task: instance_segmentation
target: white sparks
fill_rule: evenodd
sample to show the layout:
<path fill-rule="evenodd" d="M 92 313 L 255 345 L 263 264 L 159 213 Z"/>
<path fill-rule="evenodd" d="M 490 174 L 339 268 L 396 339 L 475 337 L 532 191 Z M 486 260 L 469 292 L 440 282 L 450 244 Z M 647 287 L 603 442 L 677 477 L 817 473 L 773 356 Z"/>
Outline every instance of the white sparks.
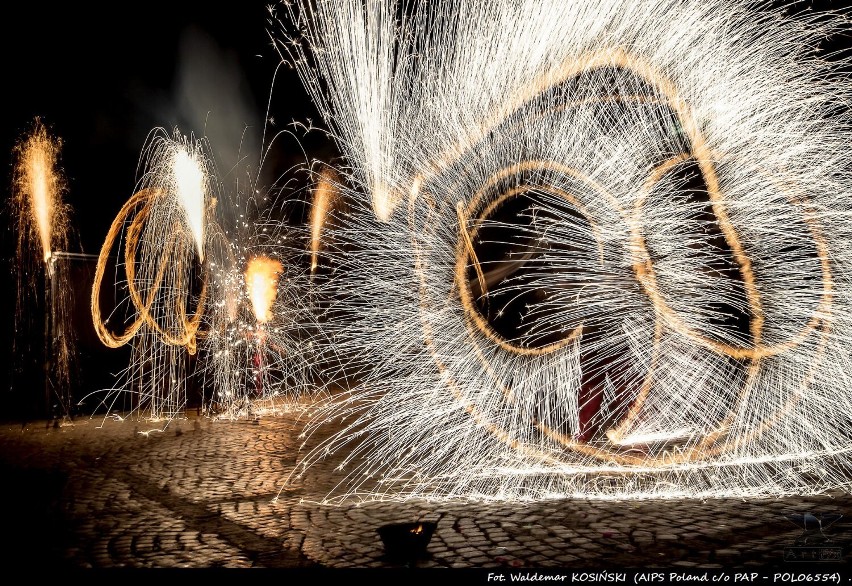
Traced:
<path fill-rule="evenodd" d="M 325 254 L 332 269 L 314 284 L 335 299 L 322 324 L 342 362 L 341 378 L 360 382 L 316 414 L 309 431 L 346 417 L 346 424 L 302 460 L 307 467 L 334 450 L 347 449 L 347 470 L 334 498 L 450 497 L 524 499 L 576 495 L 601 497 L 794 494 L 850 486 L 849 440 L 852 435 L 850 270 L 852 225 L 848 218 L 850 141 L 849 84 L 812 47 L 844 22 L 783 14 L 758 2 L 649 0 L 572 2 L 541 0 L 453 3 L 342 0 L 292 4 L 278 49 L 296 66 L 344 154 L 342 196 L 353 203 L 345 222 L 324 228 L 337 247 Z M 809 471 L 817 460 L 828 471 L 817 479 Z"/>
<path fill-rule="evenodd" d="M 177 195 L 186 215 L 186 220 L 189 226 L 196 245 L 200 260 L 204 260 L 204 227 L 205 205 L 205 188 L 206 178 L 201 166 L 194 156 L 189 153 L 185 148 L 179 146 L 174 155 L 173 166 Z"/>

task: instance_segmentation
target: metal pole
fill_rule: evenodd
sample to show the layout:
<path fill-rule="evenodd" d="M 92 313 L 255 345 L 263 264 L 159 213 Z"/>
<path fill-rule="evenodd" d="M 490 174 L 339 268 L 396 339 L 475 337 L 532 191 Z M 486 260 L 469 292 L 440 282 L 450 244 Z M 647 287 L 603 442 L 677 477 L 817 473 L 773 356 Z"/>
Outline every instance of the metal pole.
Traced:
<path fill-rule="evenodd" d="M 52 275 L 53 269 L 52 262 L 52 258 L 47 258 L 44 276 L 45 280 L 44 312 L 44 403 L 47 419 L 51 418 L 50 383 L 51 361 L 52 353 L 51 328 L 53 301 L 52 297 L 53 291 Z"/>
<path fill-rule="evenodd" d="M 58 333 L 58 324 L 61 323 L 65 315 L 57 316 L 57 311 L 63 312 L 67 309 L 66 305 L 61 303 L 57 305 L 57 289 L 59 285 L 57 271 L 61 270 L 61 267 L 57 266 L 57 258 L 55 255 L 51 257 L 52 270 L 51 285 L 51 348 L 51 356 L 52 364 L 55 364 L 55 356 L 56 350 L 55 343 Z M 68 390 L 63 377 L 58 387 L 59 393 L 55 398 L 60 402 L 61 412 L 63 416 L 68 414 L 68 408 L 65 394 Z M 60 412 L 54 412 L 53 417 L 59 417 Z"/>
<path fill-rule="evenodd" d="M 63 251 L 52 252 L 52 258 L 74 259 L 95 260 L 99 257 L 95 254 L 83 253 L 67 252 Z"/>

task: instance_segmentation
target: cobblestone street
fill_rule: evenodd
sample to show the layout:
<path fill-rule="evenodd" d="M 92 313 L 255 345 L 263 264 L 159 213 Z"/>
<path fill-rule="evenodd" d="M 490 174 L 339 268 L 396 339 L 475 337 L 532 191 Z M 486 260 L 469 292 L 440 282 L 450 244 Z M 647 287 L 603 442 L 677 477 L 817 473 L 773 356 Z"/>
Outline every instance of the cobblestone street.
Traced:
<path fill-rule="evenodd" d="M 653 501 L 627 502 L 568 500 L 526 504 L 450 502 L 366 503 L 336 506 L 318 504 L 332 487 L 334 459 L 314 468 L 275 498 L 297 459 L 298 434 L 303 425 L 294 414 L 249 421 L 217 421 L 194 416 L 172 422 L 164 433 L 140 434 L 142 422 L 82 418 L 55 428 L 44 422 L 3 424 L 0 434 L 0 463 L 8 545 L 2 550 L 7 566 L 26 563 L 55 568 L 182 568 L 345 568 L 404 567 L 411 563 L 388 557 L 376 530 L 385 524 L 440 519 L 425 556 L 413 563 L 418 567 L 479 568 L 766 568 L 797 569 L 797 564 L 784 560 L 786 550 L 803 532 L 785 515 L 811 513 L 844 515 L 829 529 L 833 546 L 842 547 L 843 561 L 820 564 L 829 572 L 845 567 L 852 534 L 852 498 L 846 495 L 754 501 Z"/>

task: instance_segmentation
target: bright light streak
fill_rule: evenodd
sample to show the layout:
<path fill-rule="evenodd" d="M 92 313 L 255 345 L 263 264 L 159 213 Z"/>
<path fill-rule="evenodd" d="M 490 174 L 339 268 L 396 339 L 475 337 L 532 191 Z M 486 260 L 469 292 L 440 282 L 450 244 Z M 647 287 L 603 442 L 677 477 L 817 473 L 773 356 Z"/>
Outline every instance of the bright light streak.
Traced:
<path fill-rule="evenodd" d="M 173 166 L 177 195 L 186 215 L 186 219 L 194 239 L 200 260 L 204 260 L 204 235 L 205 197 L 205 175 L 197 159 L 184 148 L 179 148 L 175 151 Z"/>
<path fill-rule="evenodd" d="M 271 309 L 277 295 L 277 287 L 279 274 L 283 272 L 283 265 L 278 261 L 265 257 L 253 257 L 249 261 L 245 271 L 245 278 L 247 293 L 251 302 L 253 313 L 259 323 L 267 323 L 272 317 Z"/>
<path fill-rule="evenodd" d="M 58 150 L 58 143 L 51 138 L 42 124 L 37 124 L 36 129 L 27 139 L 22 148 L 20 164 L 21 189 L 29 196 L 31 213 L 39 235 L 44 261 L 52 268 L 49 262 L 52 252 L 52 235 L 54 220 L 55 201 L 58 196 L 59 179 L 55 169 Z"/>
<path fill-rule="evenodd" d="M 341 180 L 332 169 L 324 169 L 321 173 L 313 194 L 310 224 L 311 236 L 311 273 L 315 272 L 318 266 L 323 230 L 329 214 L 333 208 L 339 196 L 337 185 Z"/>

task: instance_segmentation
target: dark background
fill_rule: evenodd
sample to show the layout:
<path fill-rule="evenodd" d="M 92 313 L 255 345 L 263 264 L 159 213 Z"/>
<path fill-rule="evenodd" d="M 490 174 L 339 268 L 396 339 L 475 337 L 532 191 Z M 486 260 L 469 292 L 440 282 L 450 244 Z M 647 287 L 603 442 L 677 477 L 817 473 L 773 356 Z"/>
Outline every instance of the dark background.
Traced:
<path fill-rule="evenodd" d="M 153 0 L 139 3 L 18 2 L 4 5 L 0 26 L 3 65 L 2 122 L 0 141 L 4 203 L 10 198 L 13 147 L 39 116 L 63 143 L 61 162 L 68 188 L 63 200 L 72 208 L 70 251 L 97 254 L 113 218 L 135 189 L 140 154 L 152 129 L 158 126 L 209 137 L 223 183 L 257 163 L 264 124 L 273 134 L 294 120 L 320 122 L 295 73 L 288 67 L 279 68 L 273 87 L 273 77 L 280 60 L 268 36 L 268 2 L 217 3 L 194 0 Z M 17 264 L 13 218 L 5 208 L 0 227 L 0 271 L 8 277 L 0 301 L 0 354 L 13 357 L 0 369 L 0 418 L 35 415 L 46 407 L 30 397 L 43 395 L 40 367 L 44 344 L 42 327 L 36 318 L 25 321 L 17 335 L 20 344 L 11 345 L 16 325 L 13 269 Z M 114 374 L 126 365 L 126 353 L 100 348 L 85 314 L 91 285 L 86 267 L 79 266 L 72 281 L 81 335 L 80 357 L 88 389 L 111 385 Z M 261 170 L 262 182 L 269 183 L 308 156 L 327 160 L 336 153 L 320 132 L 279 141 Z M 845 9 L 846 2 L 810 1 L 789 4 L 793 10 Z M 828 40 L 823 47 L 828 51 L 850 47 L 852 40 L 847 34 Z M 43 310 L 43 300 L 33 298 L 28 307 L 35 312 Z"/>
<path fill-rule="evenodd" d="M 110 224 L 125 201 L 136 191 L 140 156 L 152 129 L 159 127 L 208 138 L 216 160 L 217 173 L 225 187 L 257 168 L 264 125 L 268 136 L 289 128 L 298 136 L 279 138 L 261 168 L 261 187 L 286 174 L 291 167 L 312 157 L 327 159 L 334 154 L 333 147 L 318 131 L 305 136 L 304 130 L 288 125 L 293 121 L 319 120 L 293 69 L 282 66 L 269 36 L 269 3 L 255 0 L 237 3 L 153 0 L 142 3 L 89 4 L 65 2 L 27 2 L 5 7 L 0 18 L 4 85 L 0 142 L 3 164 L 3 212 L 0 216 L 0 274 L 7 275 L 0 299 L 0 353 L 8 358 L 0 370 L 0 419 L 37 417 L 45 413 L 42 371 L 45 338 L 40 314 L 44 311 L 43 287 L 36 274 L 23 310 L 28 315 L 15 319 L 15 283 L 12 270 L 17 267 L 15 218 L 10 207 L 14 146 L 30 129 L 37 116 L 62 143 L 60 164 L 67 183 L 64 200 L 71 208 L 70 252 L 98 254 Z M 94 261 L 76 260 L 59 263 L 69 276 L 74 296 L 73 320 L 77 325 L 79 354 L 77 383 L 89 391 L 114 385 L 116 374 L 127 365 L 128 349 L 108 350 L 97 342 L 88 312 Z"/>

